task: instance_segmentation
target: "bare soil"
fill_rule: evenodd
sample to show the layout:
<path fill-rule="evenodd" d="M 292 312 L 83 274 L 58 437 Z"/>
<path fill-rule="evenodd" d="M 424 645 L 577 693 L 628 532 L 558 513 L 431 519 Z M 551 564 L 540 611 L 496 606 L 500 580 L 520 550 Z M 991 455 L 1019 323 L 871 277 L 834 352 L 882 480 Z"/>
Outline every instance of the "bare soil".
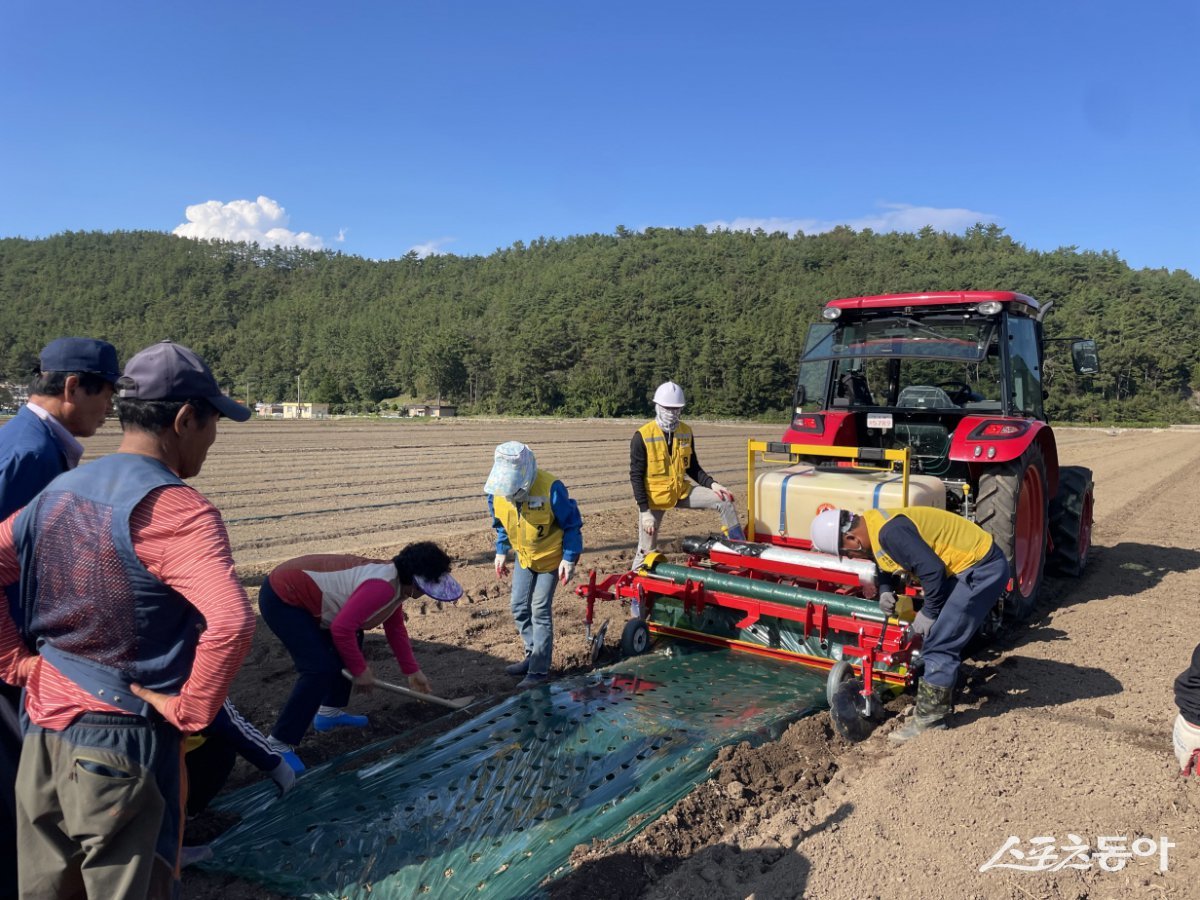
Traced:
<path fill-rule="evenodd" d="M 777 742 L 728 748 L 713 767 L 713 775 L 628 844 L 577 846 L 573 872 L 549 886 L 554 898 L 859 898 L 866 897 L 1021 898 L 1194 897 L 1200 878 L 1200 787 L 1179 777 L 1170 746 L 1172 683 L 1198 640 L 1200 538 L 1188 520 L 1200 501 L 1200 433 L 1063 429 L 1057 434 L 1062 463 L 1091 466 L 1097 475 L 1095 548 L 1090 569 L 1078 580 L 1049 580 L 1030 626 L 972 658 L 951 729 L 927 734 L 902 748 L 886 741 L 909 702 L 895 700 L 896 714 L 865 742 L 850 746 L 831 733 L 826 713 L 794 724 Z M 501 668 L 521 653 L 508 610 L 508 589 L 491 571 L 492 537 L 481 490 L 495 443 L 524 439 L 578 500 L 585 519 L 585 566 L 605 574 L 625 569 L 632 555 L 636 516 L 628 483 L 627 446 L 636 422 L 535 420 L 442 422 L 225 423 L 197 485 L 222 509 L 252 601 L 263 576 L 276 562 L 305 552 L 342 551 L 389 556 L 409 540 L 438 539 L 451 553 L 468 595 L 455 606 L 416 603 L 407 611 L 416 654 L 438 691 L 448 696 L 497 695 L 513 690 Z M 378 692 L 352 700 L 373 722 L 364 732 L 309 734 L 299 751 L 315 763 L 392 734 L 416 743 L 457 721 L 436 708 Z M 1027 853 L 1037 837 L 1050 837 L 1061 861 L 1073 836 L 1095 849 L 1101 836 L 1172 841 L 1165 872 L 1158 857 L 1134 857 L 1118 872 L 1098 865 L 1039 872 L 985 866 L 1012 836 Z M 261 625 L 232 697 L 247 716 L 268 730 L 293 681 L 290 661 L 273 635 Z M 745 440 L 777 436 L 771 425 L 697 423 L 702 464 L 744 501 Z M 583 672 L 588 665 L 580 599 L 561 590 L 555 604 L 557 672 Z M 272 896 L 256 886 L 233 878 L 186 872 L 185 895 L 226 900 Z M 663 522 L 669 552 L 680 538 L 714 529 L 711 514 L 678 511 Z M 381 634 L 368 635 L 367 653 L 381 678 L 402 680 Z M 190 824 L 189 840 L 207 840 L 231 823 L 209 812 Z M 90 458 L 113 449 L 118 436 L 111 425 L 87 443 Z M 240 763 L 230 789 L 261 777 Z"/>

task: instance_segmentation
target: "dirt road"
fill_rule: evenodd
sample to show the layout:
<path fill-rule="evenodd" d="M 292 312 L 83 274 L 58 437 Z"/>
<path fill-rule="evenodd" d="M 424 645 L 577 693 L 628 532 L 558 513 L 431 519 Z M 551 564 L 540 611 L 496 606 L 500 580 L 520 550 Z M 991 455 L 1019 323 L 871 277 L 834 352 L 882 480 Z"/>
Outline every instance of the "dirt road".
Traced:
<path fill-rule="evenodd" d="M 1080 581 L 1052 581 L 1030 627 L 969 665 L 970 675 L 953 727 L 897 750 L 881 732 L 854 748 L 830 737 L 824 714 L 800 723 L 772 745 L 729 750 L 715 776 L 627 846 L 578 848 L 578 871 L 554 886 L 555 897 L 617 898 L 938 897 L 1016 898 L 1191 897 L 1200 878 L 1197 786 L 1178 779 L 1170 749 L 1171 684 L 1199 640 L 1200 538 L 1190 520 L 1200 500 L 1200 434 L 1180 431 L 1134 432 L 1062 430 L 1059 453 L 1065 463 L 1091 466 L 1096 474 L 1095 550 L 1091 567 Z M 469 596 L 452 609 L 418 605 L 409 612 L 416 653 L 438 690 L 450 695 L 496 693 L 512 689 L 500 668 L 520 654 L 507 608 L 507 589 L 490 573 L 491 541 L 480 493 L 494 444 L 510 438 L 529 441 L 543 465 L 563 478 L 585 513 L 586 564 L 604 572 L 619 571 L 629 560 L 635 522 L 627 479 L 627 446 L 634 422 L 489 422 L 223 425 L 200 486 L 227 515 L 239 570 L 251 586 L 278 560 L 304 552 L 336 550 L 389 554 L 406 541 L 427 537 L 442 541 L 455 556 Z M 419 738 L 447 724 L 429 707 L 375 695 L 353 701 L 373 717 L 368 734 L 308 736 L 300 752 L 314 762 L 394 732 Z M 291 683 L 291 667 L 274 637 L 262 626 L 233 696 L 251 718 L 269 727 Z M 1034 866 L 1003 847 L 1029 854 L 1044 845 L 1047 869 L 1069 856 L 1074 837 L 1095 849 L 1101 837 L 1171 841 L 1162 872 L 1160 855 L 1132 857 L 1120 871 L 1104 871 L 1094 858 L 1056 872 L 1029 872 L 985 863 Z M 701 424 L 697 428 L 701 461 L 744 501 L 745 438 L 775 436 L 772 427 Z M 580 601 L 564 594 L 556 601 L 556 668 L 581 672 L 585 663 Z M 235 898 L 267 896 L 258 888 L 219 876 L 187 875 L 188 896 Z M 667 516 L 668 540 L 713 527 L 703 512 Z M 396 677 L 383 636 L 371 634 L 366 649 L 384 677 Z M 115 447 L 114 429 L 87 442 L 92 456 Z M 203 838 L 225 823 L 213 815 L 195 823 L 192 838 Z M 239 768 L 233 784 L 257 777 Z"/>

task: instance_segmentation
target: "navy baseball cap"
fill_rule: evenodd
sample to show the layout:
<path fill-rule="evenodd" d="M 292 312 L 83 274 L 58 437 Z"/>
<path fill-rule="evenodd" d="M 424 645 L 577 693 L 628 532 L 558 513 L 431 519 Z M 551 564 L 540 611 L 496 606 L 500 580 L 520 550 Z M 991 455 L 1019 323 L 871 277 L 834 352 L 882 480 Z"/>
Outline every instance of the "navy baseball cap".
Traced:
<path fill-rule="evenodd" d="M 116 349 L 110 344 L 101 340 L 76 337 L 65 337 L 54 340 L 43 348 L 39 356 L 40 369 L 42 373 L 53 372 L 82 373 L 95 374 L 114 384 L 120 375 Z"/>
<path fill-rule="evenodd" d="M 198 399 L 206 400 L 224 416 L 239 422 L 248 420 L 251 414 L 249 409 L 223 394 L 207 364 L 191 349 L 168 340 L 164 340 L 140 351 L 128 360 L 123 375 L 117 383 L 117 396 L 123 399 L 183 401 Z"/>

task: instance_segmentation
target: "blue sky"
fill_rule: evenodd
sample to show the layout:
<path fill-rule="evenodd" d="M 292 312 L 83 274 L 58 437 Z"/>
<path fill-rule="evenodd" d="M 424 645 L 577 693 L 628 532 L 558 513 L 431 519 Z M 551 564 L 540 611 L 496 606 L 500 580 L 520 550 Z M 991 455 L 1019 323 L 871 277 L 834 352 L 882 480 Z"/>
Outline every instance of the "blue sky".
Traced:
<path fill-rule="evenodd" d="M 960 230 L 977 221 L 994 222 L 1031 249 L 1113 250 L 1135 268 L 1182 268 L 1200 276 L 1200 4 L 1177 2 L 758 2 L 353 2 L 73 2 L 6 0 L 0 17 L 0 236 L 40 237 L 66 230 L 150 230 L 326 247 L 373 258 L 395 258 L 409 251 L 485 254 L 520 240 L 652 226 L 754 227 L 811 233 L 843 224 L 880 230 Z"/>

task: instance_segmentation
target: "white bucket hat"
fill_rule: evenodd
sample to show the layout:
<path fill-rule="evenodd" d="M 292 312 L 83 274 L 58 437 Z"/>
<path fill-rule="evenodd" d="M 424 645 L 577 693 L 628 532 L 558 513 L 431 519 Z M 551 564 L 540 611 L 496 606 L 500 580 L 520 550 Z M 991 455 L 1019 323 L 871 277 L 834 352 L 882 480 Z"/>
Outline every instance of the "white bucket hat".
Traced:
<path fill-rule="evenodd" d="M 494 464 L 484 486 L 485 493 L 495 496 L 511 497 L 521 490 L 528 489 L 536 476 L 537 466 L 533 452 L 525 445 L 516 441 L 509 441 L 498 446 L 495 451 Z"/>

